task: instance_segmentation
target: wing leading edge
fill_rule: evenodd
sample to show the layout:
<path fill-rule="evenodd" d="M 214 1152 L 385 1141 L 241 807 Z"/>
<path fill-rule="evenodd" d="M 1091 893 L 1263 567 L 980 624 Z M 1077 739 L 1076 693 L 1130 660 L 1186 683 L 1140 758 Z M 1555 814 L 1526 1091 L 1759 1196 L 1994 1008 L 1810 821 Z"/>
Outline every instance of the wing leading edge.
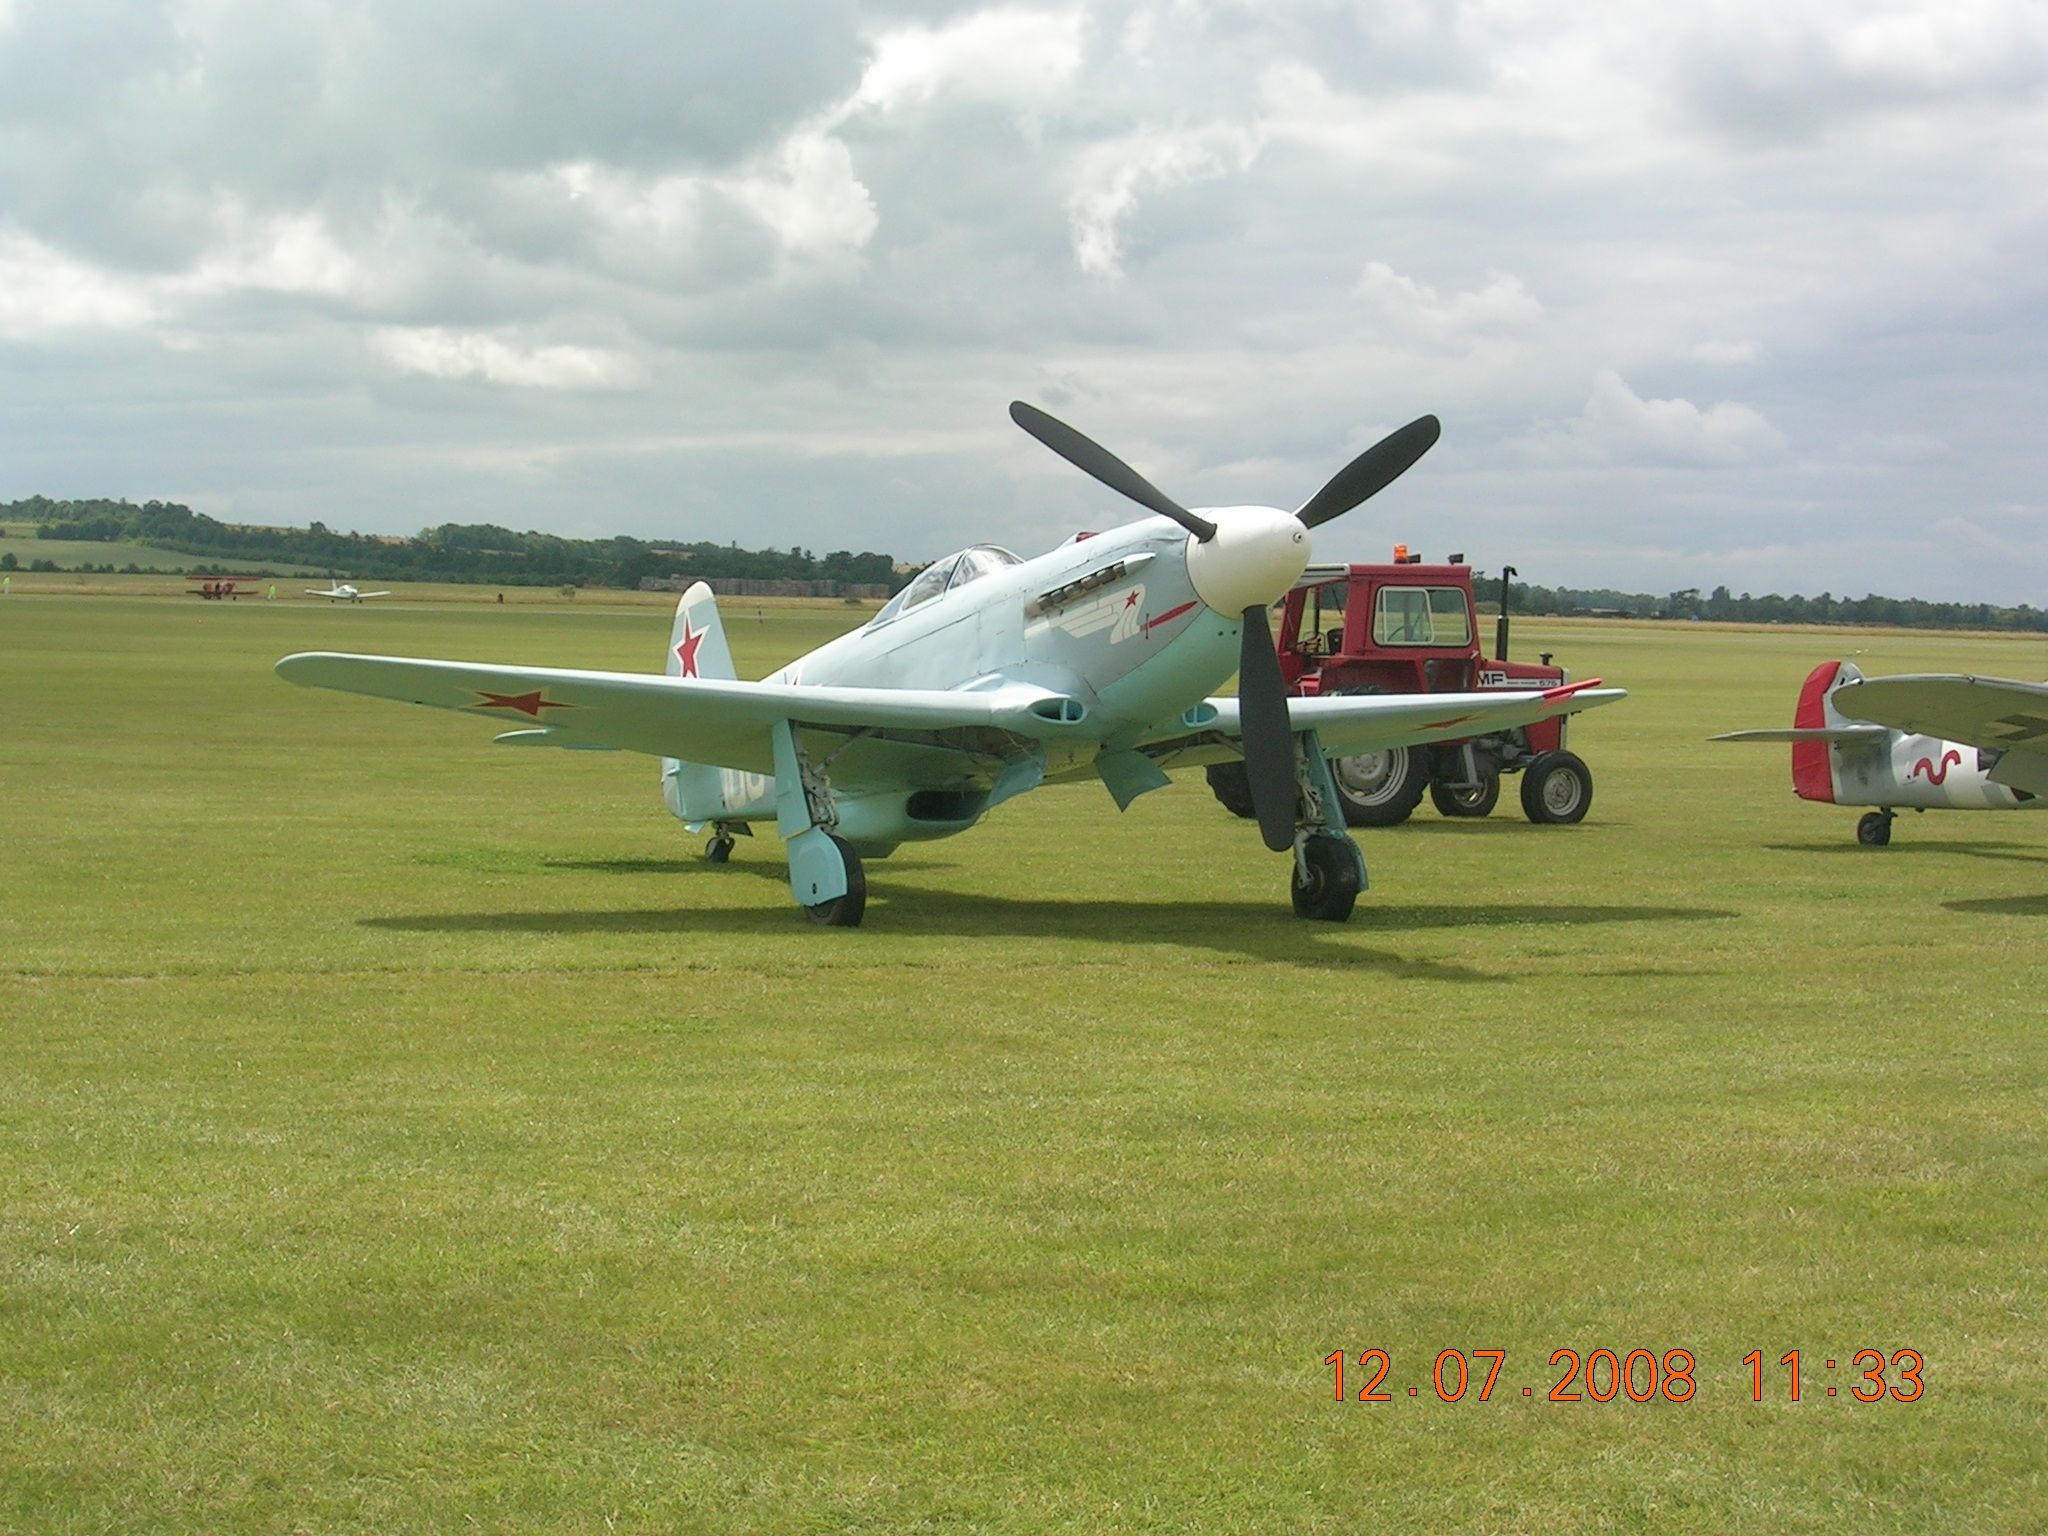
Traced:
<path fill-rule="evenodd" d="M 1516 727 L 1619 701 L 1627 696 L 1626 690 L 1587 683 L 1555 689 L 1390 695 L 1336 695 L 1289 699 L 1289 722 L 1295 731 L 1315 730 L 1326 755 L 1344 755 L 1458 739 Z M 1214 711 L 1199 727 L 1178 726 L 1139 744 L 1154 759 L 1174 758 L 1167 767 L 1187 767 L 1234 758 L 1241 725 L 1235 697 L 1205 700 L 1204 711 Z"/>
<path fill-rule="evenodd" d="M 626 750 L 757 773 L 774 772 L 770 728 L 780 720 L 851 733 L 932 733 L 993 731 L 1033 737 L 1052 734 L 1065 697 L 1031 685 L 1011 684 L 955 690 L 876 689 L 673 678 L 650 674 L 524 667 L 338 653 L 301 653 L 281 659 L 275 670 L 290 682 L 463 712 L 527 727 L 516 733 L 521 743 Z"/>

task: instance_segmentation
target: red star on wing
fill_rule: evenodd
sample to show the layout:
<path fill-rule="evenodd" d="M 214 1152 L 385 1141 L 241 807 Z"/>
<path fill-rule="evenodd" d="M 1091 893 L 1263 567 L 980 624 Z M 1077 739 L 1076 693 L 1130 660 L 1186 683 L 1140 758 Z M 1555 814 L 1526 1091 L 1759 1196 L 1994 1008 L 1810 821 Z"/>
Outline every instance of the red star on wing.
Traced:
<path fill-rule="evenodd" d="M 674 648 L 681 664 L 681 676 L 691 678 L 698 677 L 697 652 L 708 631 L 692 631 L 686 618 L 683 641 Z"/>
<path fill-rule="evenodd" d="M 543 699 L 541 689 L 518 695 L 505 695 L 479 691 L 480 703 L 471 707 L 482 708 L 509 708 L 526 714 L 532 718 L 538 718 L 542 709 L 575 707 L 569 704 Z"/>

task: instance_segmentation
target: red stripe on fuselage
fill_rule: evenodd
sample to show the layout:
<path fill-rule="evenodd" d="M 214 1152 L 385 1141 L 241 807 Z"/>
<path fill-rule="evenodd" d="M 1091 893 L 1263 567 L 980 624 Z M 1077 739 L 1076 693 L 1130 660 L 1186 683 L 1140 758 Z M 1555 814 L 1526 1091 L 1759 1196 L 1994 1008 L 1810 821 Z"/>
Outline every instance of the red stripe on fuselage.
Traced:
<path fill-rule="evenodd" d="M 1816 741 L 1795 741 L 1792 745 L 1792 770 L 1795 793 L 1799 798 L 1826 803 L 1835 803 L 1834 786 L 1829 757 L 1830 743 Z M 1824 700 L 1840 669 L 1840 661 L 1829 661 L 1814 668 L 1802 686 L 1793 724 L 1796 729 L 1820 729 L 1826 726 Z"/>

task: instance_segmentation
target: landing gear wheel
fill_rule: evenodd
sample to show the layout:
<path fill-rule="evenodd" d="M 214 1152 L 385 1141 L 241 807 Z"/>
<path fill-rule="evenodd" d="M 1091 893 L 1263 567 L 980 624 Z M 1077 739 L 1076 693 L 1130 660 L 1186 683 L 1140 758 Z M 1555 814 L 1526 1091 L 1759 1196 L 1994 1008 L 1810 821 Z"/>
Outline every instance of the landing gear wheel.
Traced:
<path fill-rule="evenodd" d="M 858 855 L 846 842 L 833 835 L 830 840 L 839 852 L 844 863 L 847 887 L 845 894 L 832 900 L 803 908 L 810 922 L 823 926 L 857 927 L 861 923 L 865 907 L 866 891 L 863 867 Z"/>
<path fill-rule="evenodd" d="M 1207 781 L 1219 803 L 1237 817 L 1249 819 L 1255 815 L 1246 769 L 1242 762 L 1229 762 L 1208 766 L 1205 771 Z"/>
<path fill-rule="evenodd" d="M 720 832 L 714 836 L 706 843 L 705 856 L 708 862 L 718 865 L 727 864 L 735 845 L 735 839 Z"/>
<path fill-rule="evenodd" d="M 1889 811 L 1872 811 L 1860 818 L 1857 827 L 1857 841 L 1864 846 L 1881 847 L 1889 845 L 1891 837 L 1891 824 L 1894 819 L 1894 813 Z"/>
<path fill-rule="evenodd" d="M 1501 784 L 1498 772 L 1490 772 L 1482 775 L 1476 788 L 1456 787 L 1440 782 L 1432 782 L 1429 787 L 1430 796 L 1437 810 L 1446 817 L 1467 818 L 1485 817 L 1494 809 L 1499 799 Z"/>
<path fill-rule="evenodd" d="M 1553 751 L 1539 754 L 1524 771 L 1520 794 L 1525 815 L 1530 822 L 1538 824 L 1574 824 L 1583 820 L 1591 804 L 1593 788 L 1589 769 L 1576 755 L 1567 751 Z"/>
<path fill-rule="evenodd" d="M 1356 852 L 1347 839 L 1325 833 L 1309 837 L 1302 847 L 1302 857 L 1296 861 L 1291 883 L 1294 911 L 1299 917 L 1342 923 L 1349 919 L 1361 888 Z"/>

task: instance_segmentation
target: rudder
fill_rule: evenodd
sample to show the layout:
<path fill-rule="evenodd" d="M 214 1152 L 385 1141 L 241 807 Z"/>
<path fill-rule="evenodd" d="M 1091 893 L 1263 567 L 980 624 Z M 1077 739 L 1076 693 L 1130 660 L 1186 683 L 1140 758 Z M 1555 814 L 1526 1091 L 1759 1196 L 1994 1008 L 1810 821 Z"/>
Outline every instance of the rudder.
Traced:
<path fill-rule="evenodd" d="M 711 589 L 702 581 L 691 584 L 676 606 L 665 662 L 665 673 L 672 678 L 733 679 L 737 676 Z M 671 814 L 695 826 L 714 818 L 724 806 L 721 772 L 717 768 L 666 757 L 662 761 L 662 785 L 664 801 Z"/>

